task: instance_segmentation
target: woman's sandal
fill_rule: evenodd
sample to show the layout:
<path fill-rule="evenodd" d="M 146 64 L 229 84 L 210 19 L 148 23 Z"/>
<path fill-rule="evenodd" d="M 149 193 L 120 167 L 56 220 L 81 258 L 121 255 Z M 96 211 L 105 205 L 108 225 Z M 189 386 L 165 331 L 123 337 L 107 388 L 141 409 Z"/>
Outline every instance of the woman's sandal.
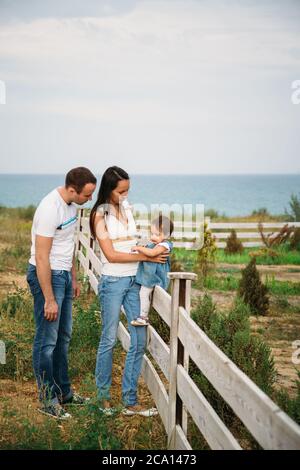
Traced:
<path fill-rule="evenodd" d="M 131 408 L 125 408 L 122 410 L 122 414 L 126 416 L 129 416 L 138 415 L 146 417 L 150 417 L 158 415 L 158 410 L 155 408 L 145 409 L 141 408 L 143 407 L 135 409 L 133 407 Z"/>

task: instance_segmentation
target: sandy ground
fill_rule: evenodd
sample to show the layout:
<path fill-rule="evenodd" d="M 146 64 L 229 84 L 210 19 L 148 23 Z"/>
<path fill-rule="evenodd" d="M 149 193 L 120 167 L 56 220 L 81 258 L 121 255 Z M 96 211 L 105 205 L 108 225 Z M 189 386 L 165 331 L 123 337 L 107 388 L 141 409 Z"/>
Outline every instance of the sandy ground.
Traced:
<path fill-rule="evenodd" d="M 27 288 L 26 275 L 22 275 L 14 273 L 6 272 L 0 272 L 0 292 L 4 293 L 6 292 L 10 292 L 16 289 L 16 287 L 24 289 Z"/>

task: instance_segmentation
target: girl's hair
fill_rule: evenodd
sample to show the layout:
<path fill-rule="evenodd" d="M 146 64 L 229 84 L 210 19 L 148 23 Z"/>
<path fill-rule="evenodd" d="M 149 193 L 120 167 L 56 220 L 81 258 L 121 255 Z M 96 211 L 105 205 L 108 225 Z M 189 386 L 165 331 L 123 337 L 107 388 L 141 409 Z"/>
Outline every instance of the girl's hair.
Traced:
<path fill-rule="evenodd" d="M 97 211 L 98 207 L 103 204 L 107 204 L 109 201 L 111 193 L 117 186 L 119 181 L 124 180 L 130 180 L 129 176 L 126 171 L 116 166 L 111 167 L 107 168 L 102 177 L 96 201 L 91 211 L 90 216 L 89 225 L 90 223 L 90 230 L 93 237 L 96 238 L 96 235 L 94 225 L 95 218 Z"/>
<path fill-rule="evenodd" d="M 174 225 L 172 221 L 167 217 L 161 214 L 159 214 L 159 216 L 152 221 L 151 224 L 153 226 L 161 233 L 165 235 L 166 236 L 171 236 L 174 229 Z"/>

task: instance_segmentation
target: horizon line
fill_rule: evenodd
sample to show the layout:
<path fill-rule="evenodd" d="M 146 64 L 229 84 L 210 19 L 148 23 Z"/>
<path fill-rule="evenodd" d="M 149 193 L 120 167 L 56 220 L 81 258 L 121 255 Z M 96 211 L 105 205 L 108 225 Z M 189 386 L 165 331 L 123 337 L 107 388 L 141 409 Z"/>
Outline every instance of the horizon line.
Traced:
<path fill-rule="evenodd" d="M 300 176 L 300 171 L 295 173 L 289 172 L 267 173 L 210 173 L 151 173 L 130 173 L 131 176 L 272 176 L 287 175 Z M 0 172 L 0 176 L 57 176 L 66 175 L 66 173 L 47 173 L 49 172 L 41 173 L 36 173 L 22 172 L 18 173 L 6 172 Z"/>

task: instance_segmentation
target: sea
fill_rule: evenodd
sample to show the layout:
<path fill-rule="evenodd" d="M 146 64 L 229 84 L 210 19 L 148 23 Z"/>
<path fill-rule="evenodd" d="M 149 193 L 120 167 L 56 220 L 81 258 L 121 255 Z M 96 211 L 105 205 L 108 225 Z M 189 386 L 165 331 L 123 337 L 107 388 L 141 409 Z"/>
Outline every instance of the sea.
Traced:
<path fill-rule="evenodd" d="M 292 193 L 300 197 L 300 174 L 279 174 L 223 175 L 219 174 L 183 175 L 144 175 L 131 175 L 130 191 L 128 198 L 129 202 L 135 205 L 140 204 L 149 207 L 153 204 L 187 204 L 192 205 L 203 204 L 206 211 L 212 208 L 221 215 L 226 215 L 231 217 L 249 215 L 254 211 L 264 207 L 271 214 L 284 214 L 286 208 L 289 212 L 289 204 Z M 0 205 L 10 207 L 25 207 L 29 205 L 37 205 L 44 196 L 53 189 L 64 184 L 64 175 L 12 174 L 0 174 Z M 94 202 L 98 189 L 97 187 L 92 203 Z M 101 175 L 97 175 L 100 183 Z"/>

